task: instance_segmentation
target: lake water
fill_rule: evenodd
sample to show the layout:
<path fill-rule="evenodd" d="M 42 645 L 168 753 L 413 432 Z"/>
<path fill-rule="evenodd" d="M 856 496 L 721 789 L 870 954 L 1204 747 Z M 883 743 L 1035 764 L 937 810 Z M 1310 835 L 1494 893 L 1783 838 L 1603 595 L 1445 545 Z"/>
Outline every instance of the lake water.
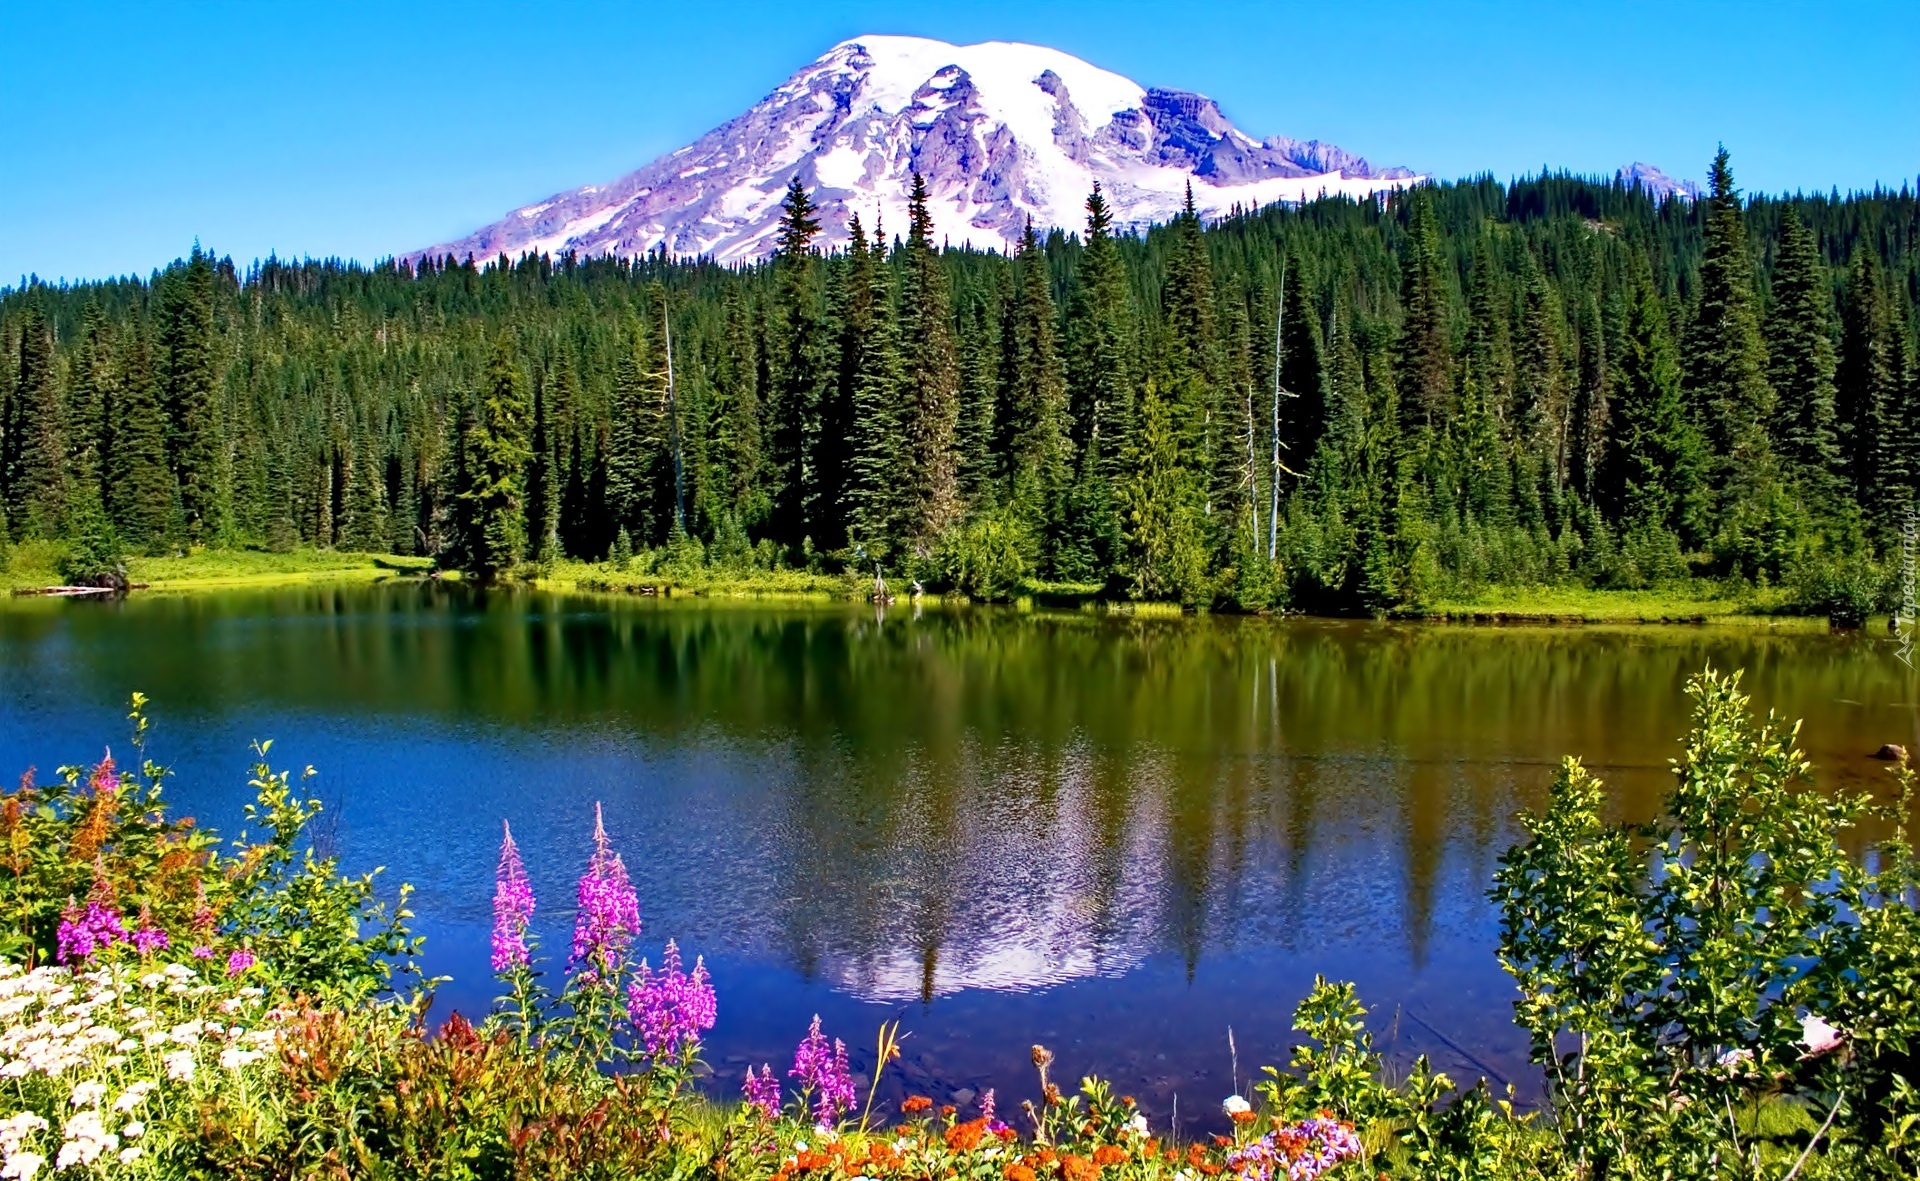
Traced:
<path fill-rule="evenodd" d="M 1461 627 L 1231 618 L 1146 620 L 1077 613 L 755 606 L 499 593 L 402 582 L 379 587 L 138 597 L 124 603 L 0 601 L 0 773 L 94 759 L 125 740 L 126 697 L 137 689 L 153 698 L 153 754 L 176 769 L 175 807 L 227 832 L 239 827 L 251 738 L 273 738 L 277 764 L 315 767 L 328 811 L 318 835 L 352 867 L 411 882 L 429 970 L 452 976 L 438 1004 L 475 1012 L 494 992 L 486 963 L 491 883 L 502 819 L 511 820 L 534 879 L 545 946 L 563 951 L 597 801 L 640 891 L 648 955 L 670 936 L 709 962 L 721 1001 L 707 1056 L 729 1089 L 749 1062 L 784 1066 L 814 1012 L 861 1057 L 880 1021 L 899 1017 L 910 1038 L 883 1090 L 1032 1092 L 1029 1044 L 1052 1046 L 1063 1077 L 1100 1072 L 1163 1120 L 1178 1107 L 1203 1120 L 1262 1063 L 1286 1060 L 1291 1010 L 1318 973 L 1358 981 L 1379 1043 L 1399 1063 L 1426 1052 L 1458 1080 L 1488 1075 L 1533 1091 L 1484 892 L 1520 810 L 1540 806 L 1561 755 L 1580 754 L 1612 786 L 1621 816 L 1649 815 L 1686 722 L 1683 679 L 1707 663 L 1742 669 L 1758 703 L 1799 717 L 1822 783 L 1857 788 L 1886 780 L 1875 747 L 1915 739 L 1915 681 L 1887 638 L 1792 629 Z"/>

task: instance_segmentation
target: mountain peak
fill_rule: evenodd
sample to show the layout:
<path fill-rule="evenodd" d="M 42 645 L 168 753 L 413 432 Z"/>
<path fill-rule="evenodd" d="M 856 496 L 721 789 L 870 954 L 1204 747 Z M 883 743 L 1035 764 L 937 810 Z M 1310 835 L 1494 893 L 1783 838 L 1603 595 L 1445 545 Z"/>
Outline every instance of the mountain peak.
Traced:
<path fill-rule="evenodd" d="M 911 174 L 925 176 L 936 237 L 952 244 L 1010 251 L 1029 217 L 1040 227 L 1079 228 L 1091 186 L 1099 181 L 1120 226 L 1137 229 L 1179 213 L 1189 183 L 1202 215 L 1329 194 L 1364 196 L 1420 179 L 1405 168 L 1378 169 L 1336 145 L 1277 136 L 1258 141 L 1235 127 L 1213 100 L 1192 91 L 1146 87 L 1059 50 L 1013 41 L 958 45 L 920 37 L 877 34 L 846 39 L 800 70 L 751 109 L 691 144 L 613 182 L 557 194 L 460 240 L 407 256 L 491 257 L 529 252 L 635 255 L 663 247 L 670 253 L 748 262 L 772 252 L 784 189 L 797 176 L 821 208 L 823 246 L 845 243 L 851 216 L 903 226 Z"/>
<path fill-rule="evenodd" d="M 1697 200 L 1702 194 L 1701 186 L 1693 180 L 1678 180 L 1669 176 L 1656 166 L 1637 161 L 1619 169 L 1615 176 L 1618 182 L 1627 187 L 1639 186 L 1658 201 L 1677 196 L 1687 200 Z"/>

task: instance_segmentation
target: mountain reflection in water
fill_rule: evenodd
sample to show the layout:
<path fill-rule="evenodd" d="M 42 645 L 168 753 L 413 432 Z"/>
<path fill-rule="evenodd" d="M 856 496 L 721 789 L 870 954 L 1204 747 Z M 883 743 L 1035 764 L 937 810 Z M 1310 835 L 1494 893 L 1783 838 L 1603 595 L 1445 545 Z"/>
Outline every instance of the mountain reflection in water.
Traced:
<path fill-rule="evenodd" d="M 487 1004 L 486 928 L 499 821 L 510 818 L 533 875 L 546 947 L 563 947 L 595 800 L 637 881 L 650 949 L 671 936 L 710 959 L 722 1001 L 709 1055 L 722 1075 L 784 1056 L 813 1011 L 857 1048 L 881 1018 L 901 1012 L 915 1035 L 895 1087 L 1025 1086 L 1025 1046 L 1047 1040 L 1070 1071 L 1101 1071 L 1152 1104 L 1188 1087 L 1189 1110 L 1210 1109 L 1233 1083 L 1224 1030 L 1234 1026 L 1242 1066 L 1286 1059 L 1291 1009 L 1317 972 L 1358 979 L 1392 1056 L 1429 1052 L 1458 1079 L 1488 1072 L 1528 1085 L 1484 889 L 1521 809 L 1539 806 L 1561 756 L 1578 753 L 1608 781 L 1620 817 L 1649 815 L 1686 719 L 1681 683 L 1704 664 L 1743 668 L 1758 703 L 1808 720 L 1803 736 L 1826 784 L 1878 785 L 1885 772 L 1865 756 L 1882 742 L 1913 740 L 1912 678 L 1883 639 L 1798 629 L 1482 628 L 1237 618 L 1142 620 L 1092 614 L 660 603 L 403 585 L 0 606 L 0 772 L 87 758 L 122 736 L 125 695 L 148 693 L 182 808 L 223 829 L 238 828 L 248 738 L 276 737 L 275 757 L 318 767 L 333 819 L 320 835 L 349 861 L 413 883 L 431 971 L 454 975 L 440 1001 L 469 1011 Z"/>

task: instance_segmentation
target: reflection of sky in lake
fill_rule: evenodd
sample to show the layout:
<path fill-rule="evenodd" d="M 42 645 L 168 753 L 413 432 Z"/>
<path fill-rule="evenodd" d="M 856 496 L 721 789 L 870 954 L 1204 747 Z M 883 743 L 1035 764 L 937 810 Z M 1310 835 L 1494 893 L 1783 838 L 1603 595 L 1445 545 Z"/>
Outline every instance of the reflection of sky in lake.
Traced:
<path fill-rule="evenodd" d="M 784 611 L 497 596 L 488 603 L 410 588 L 0 607 L 0 771 L 86 758 L 123 734 L 124 695 L 137 687 L 155 699 L 156 753 L 180 771 L 174 798 L 209 824 L 237 828 L 250 736 L 274 736 L 276 761 L 316 765 L 331 809 L 319 835 L 356 869 L 380 865 L 419 888 L 414 901 L 444 1008 L 485 1006 L 487 909 L 500 819 L 511 819 L 535 881 L 545 946 L 562 949 L 596 800 L 634 876 L 653 954 L 668 935 L 710 959 L 723 1005 L 709 1056 L 732 1079 L 747 1061 L 781 1061 L 814 1011 L 858 1050 L 882 1018 L 900 1015 L 914 1037 L 893 1088 L 1026 1087 L 1028 1044 L 1055 1046 L 1067 1072 L 1106 1072 L 1160 1113 L 1208 1111 L 1257 1064 L 1287 1057 L 1291 1009 L 1318 972 L 1358 980 L 1380 1043 L 1400 1062 L 1424 1051 L 1458 1079 L 1490 1072 L 1526 1085 L 1523 1041 L 1509 1023 L 1510 988 L 1491 957 L 1498 927 L 1483 895 L 1517 810 L 1540 803 L 1560 754 L 1582 753 L 1614 787 L 1621 814 L 1646 814 L 1685 719 L 1679 683 L 1707 660 L 1744 668 L 1760 701 L 1809 717 L 1807 740 L 1829 781 L 1873 782 L 1869 750 L 1912 731 L 1908 675 L 1878 640 L 1757 631 L 1414 628 L 1312 621 L 1195 620 L 1152 623 L 1003 613 Z M 1229 1026 L 1240 1050 L 1238 1079 L 1224 1047 Z"/>

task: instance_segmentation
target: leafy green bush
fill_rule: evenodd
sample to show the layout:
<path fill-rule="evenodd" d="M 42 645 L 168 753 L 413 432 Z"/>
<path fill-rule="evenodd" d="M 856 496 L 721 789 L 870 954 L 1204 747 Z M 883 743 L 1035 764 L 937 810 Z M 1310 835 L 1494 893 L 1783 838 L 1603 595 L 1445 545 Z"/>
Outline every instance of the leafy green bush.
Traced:
<path fill-rule="evenodd" d="M 1016 595 L 1022 582 L 1035 571 L 1035 540 L 1024 522 L 1011 511 L 992 511 L 950 528 L 941 538 L 934 557 L 942 579 L 968 597 L 988 601 L 1007 601 Z"/>

